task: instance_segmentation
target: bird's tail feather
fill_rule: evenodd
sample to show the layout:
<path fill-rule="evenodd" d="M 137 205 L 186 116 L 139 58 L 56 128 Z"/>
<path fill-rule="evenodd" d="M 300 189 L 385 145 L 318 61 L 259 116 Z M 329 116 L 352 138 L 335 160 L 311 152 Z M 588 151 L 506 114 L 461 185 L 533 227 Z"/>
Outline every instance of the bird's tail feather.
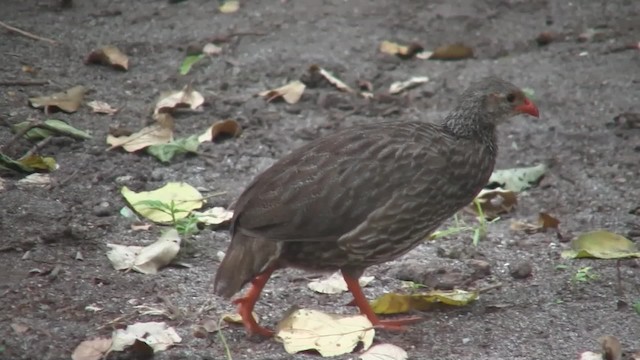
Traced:
<path fill-rule="evenodd" d="M 237 231 L 233 237 L 230 245 L 215 275 L 214 288 L 214 292 L 218 295 L 226 298 L 230 298 L 242 288 L 247 283 L 267 268 L 276 259 L 279 251 L 277 242 L 255 237 L 248 236 Z"/>

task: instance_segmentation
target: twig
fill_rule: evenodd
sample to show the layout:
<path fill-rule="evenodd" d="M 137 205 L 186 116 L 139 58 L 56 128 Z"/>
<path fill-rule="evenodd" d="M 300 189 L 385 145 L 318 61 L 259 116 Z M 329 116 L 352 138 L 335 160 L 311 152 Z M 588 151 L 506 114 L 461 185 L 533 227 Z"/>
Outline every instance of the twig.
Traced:
<path fill-rule="evenodd" d="M 0 21 L 0 26 L 1 26 L 10 31 L 15 32 L 22 35 L 35 40 L 44 41 L 54 45 L 58 43 L 57 41 L 47 38 L 36 35 L 31 33 L 12 26 Z"/>
<path fill-rule="evenodd" d="M 50 136 L 43 139 L 37 143 L 30 149 L 25 153 L 24 157 L 28 157 L 31 156 L 48 144 L 51 141 L 52 137 Z"/>
<path fill-rule="evenodd" d="M 496 289 L 502 287 L 503 284 L 502 283 L 498 283 L 496 284 L 491 285 L 475 290 L 479 293 L 481 293 Z"/>
<path fill-rule="evenodd" d="M 32 129 L 37 127 L 43 124 L 43 122 L 39 121 L 34 121 L 33 123 L 15 134 L 7 143 L 0 148 L 0 152 L 2 153 L 6 153 L 9 148 L 29 131 Z"/>
<path fill-rule="evenodd" d="M 6 81 L 0 81 L 0 86 L 37 86 L 48 85 L 50 82 L 47 80 L 36 81 L 20 80 L 11 81 L 13 80 L 8 80 Z"/>

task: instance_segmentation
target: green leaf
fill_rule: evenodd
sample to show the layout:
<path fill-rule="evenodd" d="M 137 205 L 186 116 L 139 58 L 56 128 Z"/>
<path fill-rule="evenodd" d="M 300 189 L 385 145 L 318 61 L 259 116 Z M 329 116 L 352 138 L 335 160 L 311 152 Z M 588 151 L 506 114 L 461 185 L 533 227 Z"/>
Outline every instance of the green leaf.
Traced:
<path fill-rule="evenodd" d="M 561 257 L 568 258 L 588 258 L 611 259 L 615 259 L 635 257 L 640 257 L 640 252 L 634 243 L 620 235 L 602 230 L 585 233 L 579 236 L 571 242 L 571 249 L 563 252 Z"/>
<path fill-rule="evenodd" d="M 64 121 L 55 119 L 48 119 L 43 122 L 48 128 L 40 127 L 35 127 L 25 133 L 25 137 L 31 140 L 37 140 L 56 135 L 62 135 L 71 137 L 77 139 L 83 140 L 92 139 L 91 135 L 84 131 L 78 130 Z M 18 123 L 12 126 L 13 131 L 17 133 L 27 128 L 34 123 L 30 121 L 23 121 L 25 122 Z"/>
<path fill-rule="evenodd" d="M 150 146 L 146 149 L 148 153 L 154 156 L 163 162 L 169 162 L 173 157 L 177 155 L 191 152 L 192 153 L 196 153 L 199 145 L 198 136 L 193 135 L 187 138 L 178 139 L 166 144 L 159 144 Z"/>
<path fill-rule="evenodd" d="M 182 63 L 179 70 L 180 75 L 187 75 L 190 71 L 193 65 L 202 59 L 206 55 L 202 54 L 199 54 L 195 55 L 190 55 L 185 58 Z"/>
<path fill-rule="evenodd" d="M 635 312 L 639 315 L 640 315 L 640 301 L 636 301 L 632 306 Z"/>
<path fill-rule="evenodd" d="M 499 170 L 494 171 L 489 180 L 489 184 L 497 183 L 505 190 L 516 192 L 521 192 L 531 187 L 539 182 L 539 181 L 544 175 L 547 169 L 546 165 L 540 163 L 539 165 L 531 167 L 518 168 Z"/>
<path fill-rule="evenodd" d="M 198 190 L 185 183 L 172 182 L 167 184 L 161 188 L 151 191 L 145 191 L 137 193 L 124 186 L 120 192 L 134 211 L 144 217 L 152 221 L 159 223 L 167 223 L 187 217 L 192 210 L 201 208 L 204 202 L 202 196 Z M 171 209 L 170 213 L 167 209 Z"/>

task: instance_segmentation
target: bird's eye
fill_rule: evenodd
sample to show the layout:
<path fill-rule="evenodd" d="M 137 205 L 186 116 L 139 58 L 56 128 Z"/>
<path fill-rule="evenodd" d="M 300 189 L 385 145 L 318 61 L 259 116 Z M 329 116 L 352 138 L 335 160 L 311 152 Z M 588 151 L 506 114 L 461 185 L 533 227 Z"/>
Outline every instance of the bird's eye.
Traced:
<path fill-rule="evenodd" d="M 517 96 L 513 93 L 509 93 L 506 98 L 509 103 L 513 103 L 515 101 L 516 97 Z"/>

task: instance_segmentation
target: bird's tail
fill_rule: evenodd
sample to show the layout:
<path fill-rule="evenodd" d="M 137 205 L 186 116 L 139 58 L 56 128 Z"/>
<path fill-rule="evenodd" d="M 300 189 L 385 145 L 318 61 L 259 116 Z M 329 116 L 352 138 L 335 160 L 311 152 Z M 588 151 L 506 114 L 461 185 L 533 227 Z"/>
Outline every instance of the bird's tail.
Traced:
<path fill-rule="evenodd" d="M 231 297 L 240 290 L 243 286 L 270 266 L 277 259 L 279 250 L 277 242 L 245 235 L 237 231 L 233 236 L 231 243 L 216 273 L 214 284 L 214 292 L 218 295 L 227 298 Z"/>

